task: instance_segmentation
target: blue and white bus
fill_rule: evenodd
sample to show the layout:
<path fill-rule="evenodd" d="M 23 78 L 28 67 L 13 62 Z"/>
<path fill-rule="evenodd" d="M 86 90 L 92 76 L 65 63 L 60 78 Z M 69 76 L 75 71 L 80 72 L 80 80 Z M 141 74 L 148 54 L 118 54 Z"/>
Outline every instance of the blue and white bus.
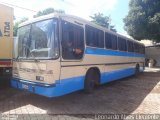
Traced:
<path fill-rule="evenodd" d="M 12 86 L 21 90 L 26 90 L 33 93 L 49 97 L 55 97 L 60 96 L 76 91 L 84 89 L 87 92 L 92 92 L 95 86 L 123 78 L 136 74 L 144 70 L 145 52 L 144 45 L 136 41 L 123 36 L 90 22 L 75 16 L 60 14 L 53 14 L 45 16 L 39 17 L 21 24 L 18 31 L 17 58 L 13 62 L 13 77 L 11 81 Z"/>

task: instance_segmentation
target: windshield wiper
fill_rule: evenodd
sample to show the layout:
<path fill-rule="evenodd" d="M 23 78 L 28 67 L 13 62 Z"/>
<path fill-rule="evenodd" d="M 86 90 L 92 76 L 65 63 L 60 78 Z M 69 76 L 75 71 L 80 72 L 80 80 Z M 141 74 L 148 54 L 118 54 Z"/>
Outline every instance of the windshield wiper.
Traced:
<path fill-rule="evenodd" d="M 35 55 L 33 53 L 27 45 L 25 45 L 23 46 L 29 50 L 29 52 L 33 58 L 34 58 L 35 62 L 39 62 L 38 59 L 36 59 Z M 27 55 L 26 56 L 27 58 Z"/>

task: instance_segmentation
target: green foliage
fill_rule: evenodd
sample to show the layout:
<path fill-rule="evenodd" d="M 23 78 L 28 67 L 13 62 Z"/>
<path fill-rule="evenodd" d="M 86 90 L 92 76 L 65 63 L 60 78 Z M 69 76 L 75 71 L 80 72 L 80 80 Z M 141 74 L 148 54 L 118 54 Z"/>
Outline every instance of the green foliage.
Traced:
<path fill-rule="evenodd" d="M 34 18 L 45 15 L 52 13 L 56 13 L 54 12 L 59 13 L 66 13 L 62 10 L 56 10 L 53 8 L 47 8 L 47 9 L 40 11 L 39 10 L 37 14 L 33 16 Z"/>
<path fill-rule="evenodd" d="M 13 32 L 13 36 L 17 36 L 17 33 L 19 24 L 20 24 L 28 20 L 29 19 L 25 17 L 23 18 L 19 21 L 14 23 Z"/>
<path fill-rule="evenodd" d="M 114 28 L 115 26 L 114 25 L 110 25 L 111 18 L 109 17 L 111 16 L 105 16 L 101 13 L 96 13 L 98 14 L 94 14 L 94 16 L 90 16 L 93 20 L 91 21 L 99 25 L 111 30 L 111 31 L 116 32 L 116 29 Z"/>
<path fill-rule="evenodd" d="M 145 39 L 150 39 L 154 41 L 155 42 L 160 42 L 160 0 L 130 0 L 129 7 L 129 11 L 128 15 L 124 18 L 124 22 L 125 24 L 124 29 L 126 30 L 129 35 L 138 40 Z"/>

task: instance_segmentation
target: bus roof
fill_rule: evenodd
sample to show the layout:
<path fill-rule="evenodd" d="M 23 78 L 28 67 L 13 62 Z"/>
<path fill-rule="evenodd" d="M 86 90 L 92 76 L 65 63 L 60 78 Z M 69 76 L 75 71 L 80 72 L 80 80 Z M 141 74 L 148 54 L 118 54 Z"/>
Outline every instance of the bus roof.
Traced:
<path fill-rule="evenodd" d="M 101 26 L 94 23 L 81 18 L 76 16 L 66 14 L 60 13 L 52 13 L 52 14 L 40 16 L 41 17 L 34 18 L 23 23 L 21 23 L 19 27 L 21 27 L 32 23 L 48 19 L 55 17 L 56 18 L 69 18 L 75 20 L 77 21 L 75 22 L 78 22 L 82 24 L 86 24 L 91 26 L 94 27 L 95 27 L 104 31 L 108 32 L 117 36 L 117 37 L 121 37 L 128 40 L 135 42 L 139 44 L 144 45 L 144 44 L 139 42 L 139 41 L 132 39 L 118 33 L 116 33 L 106 28 Z"/>

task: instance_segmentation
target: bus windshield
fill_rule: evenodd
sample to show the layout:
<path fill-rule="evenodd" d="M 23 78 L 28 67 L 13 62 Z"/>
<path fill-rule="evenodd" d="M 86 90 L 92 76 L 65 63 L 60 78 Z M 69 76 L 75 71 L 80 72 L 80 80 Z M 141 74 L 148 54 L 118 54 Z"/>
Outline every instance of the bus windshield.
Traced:
<path fill-rule="evenodd" d="M 24 26 L 19 28 L 18 33 L 18 56 L 19 58 L 28 59 L 47 59 L 58 58 L 59 54 L 58 41 L 58 27 L 57 20 L 55 19 L 51 19 L 47 20 L 41 21 L 35 23 Z"/>

